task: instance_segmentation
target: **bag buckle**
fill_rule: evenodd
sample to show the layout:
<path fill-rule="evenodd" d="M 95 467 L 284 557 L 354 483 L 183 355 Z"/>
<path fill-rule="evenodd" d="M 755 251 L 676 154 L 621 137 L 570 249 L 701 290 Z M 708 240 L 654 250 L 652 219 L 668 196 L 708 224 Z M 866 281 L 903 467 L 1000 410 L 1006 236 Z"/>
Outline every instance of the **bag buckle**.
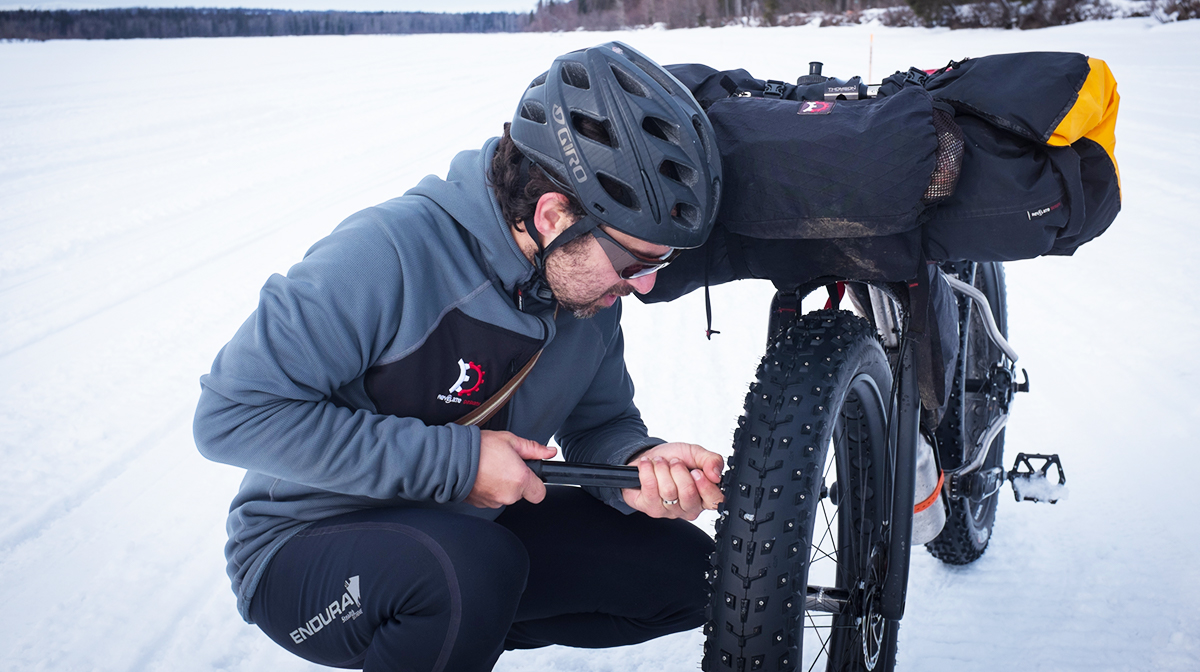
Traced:
<path fill-rule="evenodd" d="M 912 83 L 924 87 L 925 83 L 930 79 L 930 75 L 914 67 L 911 67 L 905 75 L 905 83 Z"/>

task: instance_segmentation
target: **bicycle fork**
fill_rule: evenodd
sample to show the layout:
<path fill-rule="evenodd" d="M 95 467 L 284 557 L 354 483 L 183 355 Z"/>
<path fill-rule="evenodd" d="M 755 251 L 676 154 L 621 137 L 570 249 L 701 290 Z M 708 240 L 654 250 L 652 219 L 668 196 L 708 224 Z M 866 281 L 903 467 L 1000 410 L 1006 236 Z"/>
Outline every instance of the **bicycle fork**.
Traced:
<path fill-rule="evenodd" d="M 887 538 L 889 563 L 884 576 L 879 612 L 885 619 L 898 620 L 903 617 L 908 583 L 915 492 L 916 454 L 920 423 L 920 396 L 913 349 L 907 341 L 901 345 L 893 382 L 897 392 L 892 397 L 892 405 L 889 423 L 891 454 L 895 471 L 894 488 L 891 499 L 891 514 L 885 524 L 891 528 Z"/>

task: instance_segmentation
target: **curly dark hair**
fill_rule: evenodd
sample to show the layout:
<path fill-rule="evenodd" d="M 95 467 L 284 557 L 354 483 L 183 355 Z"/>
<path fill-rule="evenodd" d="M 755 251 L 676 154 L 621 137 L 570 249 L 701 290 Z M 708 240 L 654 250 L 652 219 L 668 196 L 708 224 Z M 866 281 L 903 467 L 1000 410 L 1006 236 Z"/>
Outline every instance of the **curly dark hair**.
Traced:
<path fill-rule="evenodd" d="M 488 177 L 506 223 L 517 231 L 526 231 L 523 227 L 533 220 L 538 201 L 543 194 L 552 192 L 564 194 L 568 201 L 568 212 L 578 218 L 586 214 L 575 194 L 553 182 L 539 165 L 533 164 L 529 165 L 527 181 L 521 175 L 521 166 L 524 156 L 511 139 L 509 122 L 503 125 L 503 133 L 492 160 Z"/>

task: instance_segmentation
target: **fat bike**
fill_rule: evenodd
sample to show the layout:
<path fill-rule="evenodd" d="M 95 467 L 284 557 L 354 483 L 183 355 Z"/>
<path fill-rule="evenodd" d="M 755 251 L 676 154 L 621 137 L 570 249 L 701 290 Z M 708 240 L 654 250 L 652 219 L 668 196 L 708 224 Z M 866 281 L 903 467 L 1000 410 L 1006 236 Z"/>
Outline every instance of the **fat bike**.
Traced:
<path fill-rule="evenodd" d="M 889 671 L 894 668 L 898 626 L 904 612 L 911 546 L 922 544 L 943 563 L 967 564 L 982 556 L 991 538 L 1000 486 L 1012 479 L 1017 494 L 1056 466 L 1059 484 L 1066 482 L 1057 456 L 1022 454 L 1010 473 L 1001 468 L 1005 426 L 1015 393 L 1028 390 L 1028 376 L 1016 381 L 1016 353 L 1008 343 L 1004 275 L 1000 263 L 944 263 L 936 273 L 954 290 L 958 304 L 958 354 L 948 397 L 940 419 L 922 408 L 914 355 L 916 345 L 910 296 L 902 285 L 836 284 L 825 309 L 798 315 L 800 300 L 812 287 L 777 294 L 772 304 L 768 345 L 749 390 L 735 434 L 733 454 L 722 485 L 726 497 L 717 526 L 703 667 L 707 672 L 768 670 Z M 849 297 L 852 310 L 838 310 L 842 295 Z"/>
<path fill-rule="evenodd" d="M 1066 478 L 1057 455 L 1019 454 L 1011 471 L 1003 470 L 1004 429 L 1015 394 L 1030 389 L 1026 372 L 1017 380 L 1017 354 L 1008 341 L 1004 273 L 1000 263 L 942 263 L 931 275 L 955 292 L 957 352 L 946 402 L 934 414 L 922 404 L 916 350 L 925 326 L 914 325 L 914 292 L 904 283 L 865 284 L 846 281 L 779 290 L 772 301 L 766 350 L 745 399 L 726 473 L 709 574 L 711 591 L 702 666 L 706 672 L 891 671 L 895 665 L 898 625 L 904 614 L 911 546 L 923 544 L 940 561 L 961 566 L 982 557 L 991 539 L 1001 485 L 1010 480 L 1017 501 L 1052 501 Z M 529 463 L 547 483 L 638 488 L 636 468 L 554 462 Z M 825 287 L 831 296 L 824 309 L 802 314 L 799 308 L 806 295 Z"/>

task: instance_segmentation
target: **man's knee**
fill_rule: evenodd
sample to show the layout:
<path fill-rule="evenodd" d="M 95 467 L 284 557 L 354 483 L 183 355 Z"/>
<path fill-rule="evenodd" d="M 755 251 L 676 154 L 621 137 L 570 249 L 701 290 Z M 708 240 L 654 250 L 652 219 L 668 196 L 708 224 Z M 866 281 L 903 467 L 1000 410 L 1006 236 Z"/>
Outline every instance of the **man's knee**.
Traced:
<path fill-rule="evenodd" d="M 445 664 L 445 670 L 489 670 L 502 651 L 505 636 L 515 615 L 529 572 L 528 552 L 518 538 L 505 528 L 486 521 L 480 521 L 469 534 L 457 535 L 454 547 L 445 550 L 456 558 L 448 577 L 450 625 L 439 657 Z"/>
<path fill-rule="evenodd" d="M 526 548 L 511 531 L 487 521 L 476 533 L 472 534 L 462 553 L 471 557 L 471 561 L 462 563 L 466 569 L 460 573 L 459 580 L 468 592 L 481 591 L 509 595 L 515 602 L 524 590 L 529 571 L 530 561 Z"/>
<path fill-rule="evenodd" d="M 703 581 L 714 546 L 712 539 L 695 525 L 681 520 L 655 520 L 659 527 L 652 553 L 646 555 L 641 560 L 645 570 L 656 573 L 670 580 L 689 582 Z"/>

